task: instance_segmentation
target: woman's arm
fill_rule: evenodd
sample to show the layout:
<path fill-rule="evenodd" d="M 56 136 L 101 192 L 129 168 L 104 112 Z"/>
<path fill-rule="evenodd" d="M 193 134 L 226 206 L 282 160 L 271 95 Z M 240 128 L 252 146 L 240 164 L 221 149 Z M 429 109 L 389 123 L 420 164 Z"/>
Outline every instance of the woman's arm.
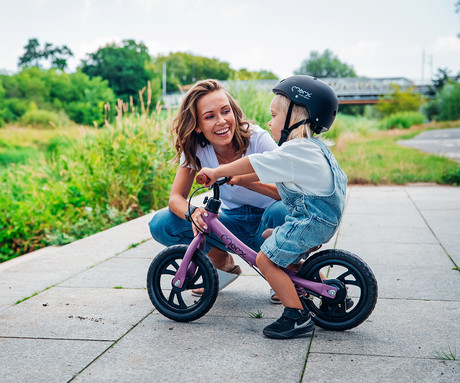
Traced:
<path fill-rule="evenodd" d="M 185 219 L 184 215 L 188 207 L 188 203 L 187 198 L 190 192 L 194 179 L 195 173 L 197 173 L 189 168 L 179 166 L 174 180 L 171 189 L 168 206 L 170 211 L 179 217 Z"/>
<path fill-rule="evenodd" d="M 188 202 L 187 198 L 190 192 L 196 172 L 186 167 L 179 166 L 171 189 L 168 206 L 170 211 L 179 217 L 185 219 L 185 214 L 188 210 Z M 193 212 L 192 217 L 194 221 L 200 228 L 204 228 L 205 224 L 200 215 L 207 213 L 204 208 L 200 207 Z M 191 226 L 196 236 L 196 229 L 194 225 Z"/>

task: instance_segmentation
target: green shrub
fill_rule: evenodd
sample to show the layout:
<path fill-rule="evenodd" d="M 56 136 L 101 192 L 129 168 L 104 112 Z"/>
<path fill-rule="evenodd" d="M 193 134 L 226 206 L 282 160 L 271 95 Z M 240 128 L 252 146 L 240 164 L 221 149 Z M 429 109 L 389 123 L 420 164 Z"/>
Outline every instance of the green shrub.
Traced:
<path fill-rule="evenodd" d="M 167 163 L 172 157 L 167 121 L 141 116 L 128 116 L 120 120 L 120 124 L 97 130 L 92 130 L 79 139 L 71 140 L 62 139 L 63 145 L 53 141 L 49 146 L 49 155 L 41 157 L 26 165 L 16 165 L 8 171 L 0 172 L 0 182 L 2 186 L 0 197 L 0 262 L 35 249 L 53 244 L 64 244 L 95 233 L 165 206 L 176 171 Z"/>
<path fill-rule="evenodd" d="M 460 119 L 460 83 L 446 83 L 443 87 L 436 95 L 434 99 L 427 103 L 424 109 L 429 119 L 434 119 L 438 121 L 451 121 Z"/>
<path fill-rule="evenodd" d="M 26 100 L 17 98 L 11 98 L 3 100 L 4 119 L 8 122 L 14 122 L 24 115 L 29 107 L 30 103 Z"/>
<path fill-rule="evenodd" d="M 33 110 L 29 110 L 21 117 L 20 122 L 25 125 L 32 126 L 43 126 L 41 127 L 50 126 L 54 127 L 61 126 L 65 126 L 70 124 L 70 121 L 64 112 L 57 113 L 52 111 L 36 109 L 31 109 Z"/>
<path fill-rule="evenodd" d="M 418 112 L 400 112 L 391 115 L 383 119 L 379 124 L 379 128 L 384 130 L 393 129 L 407 129 L 414 125 L 424 124 L 425 120 L 425 116 Z"/>

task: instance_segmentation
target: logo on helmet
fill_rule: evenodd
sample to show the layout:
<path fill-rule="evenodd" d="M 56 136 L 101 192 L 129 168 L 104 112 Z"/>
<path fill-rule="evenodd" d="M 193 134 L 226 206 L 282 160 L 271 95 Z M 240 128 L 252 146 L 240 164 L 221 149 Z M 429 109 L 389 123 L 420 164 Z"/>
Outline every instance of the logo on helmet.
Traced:
<path fill-rule="evenodd" d="M 293 86 L 291 89 L 294 93 L 297 92 L 297 95 L 295 95 L 296 98 L 300 97 L 299 96 L 309 100 L 311 97 L 312 95 L 313 94 L 297 86 Z"/>

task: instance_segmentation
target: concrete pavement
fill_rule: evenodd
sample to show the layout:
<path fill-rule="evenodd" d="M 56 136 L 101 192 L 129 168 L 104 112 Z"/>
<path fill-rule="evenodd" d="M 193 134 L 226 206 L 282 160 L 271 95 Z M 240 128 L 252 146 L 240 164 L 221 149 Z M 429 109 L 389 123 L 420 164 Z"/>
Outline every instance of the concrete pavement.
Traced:
<path fill-rule="evenodd" d="M 163 247 L 151 239 L 147 225 L 151 214 L 62 247 L 46 249 L 0 264 L 0 382 L 257 382 L 460 382 L 460 272 L 452 269 L 460 264 L 460 188 L 431 185 L 410 185 L 391 187 L 350 187 L 344 219 L 337 235 L 328 245 L 357 253 L 371 266 L 379 283 L 379 300 L 372 316 L 359 327 L 345 332 L 331 332 L 316 328 L 312 339 L 273 340 L 262 337 L 261 329 L 280 315 L 282 307 L 268 303 L 268 284 L 243 264 L 243 275 L 220 293 L 214 306 L 206 316 L 192 323 L 176 323 L 155 312 L 146 292 L 146 274 L 150 262 Z M 456 355 L 456 361 L 437 359 L 436 354 Z M 249 313 L 263 312 L 261 319 L 250 318 Z"/>

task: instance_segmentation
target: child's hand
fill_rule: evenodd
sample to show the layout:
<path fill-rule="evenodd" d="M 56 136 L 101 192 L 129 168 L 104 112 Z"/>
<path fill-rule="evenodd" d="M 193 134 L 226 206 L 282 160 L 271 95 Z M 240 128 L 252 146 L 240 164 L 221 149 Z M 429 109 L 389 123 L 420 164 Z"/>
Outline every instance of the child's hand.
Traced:
<path fill-rule="evenodd" d="M 226 183 L 232 186 L 236 185 L 240 185 L 242 180 L 242 177 L 244 176 L 233 176 L 229 178 L 231 179 Z"/>
<path fill-rule="evenodd" d="M 197 181 L 198 182 L 203 184 L 208 187 L 215 183 L 217 179 L 215 175 L 215 169 L 207 168 L 202 168 L 196 177 Z M 204 182 L 200 182 L 202 181 L 198 179 L 202 177 Z"/>

